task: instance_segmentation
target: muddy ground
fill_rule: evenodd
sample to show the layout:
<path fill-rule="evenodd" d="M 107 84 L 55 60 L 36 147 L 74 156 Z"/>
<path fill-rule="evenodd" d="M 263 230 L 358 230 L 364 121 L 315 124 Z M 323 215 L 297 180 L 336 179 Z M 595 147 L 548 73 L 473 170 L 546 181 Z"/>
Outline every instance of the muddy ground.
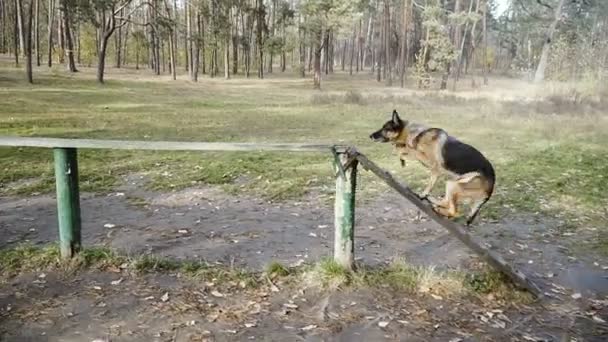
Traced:
<path fill-rule="evenodd" d="M 526 306 L 503 303 L 483 298 L 453 299 L 428 296 L 409 296 L 382 289 L 335 291 L 305 291 L 283 288 L 277 293 L 265 289 L 234 291 L 227 297 L 214 296 L 208 284 L 199 284 L 170 274 L 139 276 L 124 271 L 82 273 L 75 277 L 56 274 L 25 274 L 0 285 L 0 340 L 13 341 L 164 341 L 303 340 L 370 341 L 374 340 L 441 341 L 512 340 L 584 341 L 604 340 L 607 335 L 608 260 L 578 248 L 581 240 L 593 238 L 593 227 L 572 233 L 556 229 L 557 223 L 534 215 L 494 222 L 482 222 L 472 228 L 477 236 L 532 278 L 549 296 L 541 302 Z M 331 203 L 312 194 L 298 202 L 271 203 L 255 196 L 231 196 L 214 187 L 200 187 L 169 193 L 157 193 L 143 190 L 143 178 L 131 175 L 115 192 L 105 195 L 85 194 L 82 199 L 83 241 L 85 245 L 103 245 L 131 254 L 149 253 L 178 259 L 201 260 L 213 263 L 259 270 L 272 261 L 293 265 L 313 262 L 331 254 L 333 243 Z M 422 215 L 398 195 L 388 192 L 357 206 L 356 257 L 361 264 L 378 265 L 400 256 L 412 264 L 465 269 L 479 265 L 479 259 L 445 230 Z M 57 241 L 56 207 L 53 196 L 42 195 L 24 198 L 0 197 L 0 248 L 7 248 L 26 241 L 39 245 Z"/>

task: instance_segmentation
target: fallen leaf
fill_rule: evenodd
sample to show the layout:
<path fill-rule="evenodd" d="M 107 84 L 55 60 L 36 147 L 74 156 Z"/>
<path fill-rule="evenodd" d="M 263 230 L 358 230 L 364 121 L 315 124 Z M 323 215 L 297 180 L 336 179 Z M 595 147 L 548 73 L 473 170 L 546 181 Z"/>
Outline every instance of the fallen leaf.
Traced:
<path fill-rule="evenodd" d="M 109 229 L 114 228 L 117 226 L 114 224 L 110 223 L 106 223 L 105 225 L 104 223 L 104 228 L 108 228 Z"/>
<path fill-rule="evenodd" d="M 380 328 L 384 328 L 388 326 L 389 324 L 389 322 L 387 321 L 380 321 L 379 323 L 378 321 L 378 325 Z"/>
<path fill-rule="evenodd" d="M 603 319 L 595 315 L 593 315 L 592 318 L 595 322 L 600 323 L 605 323 L 607 322 Z"/>
<path fill-rule="evenodd" d="M 284 303 L 283 306 L 290 309 L 298 309 L 298 305 L 291 303 Z"/>
<path fill-rule="evenodd" d="M 122 276 L 120 279 L 112 281 L 111 284 L 112 285 L 119 285 L 123 280 Z"/>
<path fill-rule="evenodd" d="M 580 299 L 582 297 L 581 293 L 575 293 L 570 296 L 574 299 Z"/>
<path fill-rule="evenodd" d="M 218 298 L 222 298 L 226 296 L 218 291 L 214 290 L 211 293 L 211 295 Z"/>
<path fill-rule="evenodd" d="M 101 290 L 102 288 L 99 286 L 93 286 L 93 289 L 97 290 Z"/>
<path fill-rule="evenodd" d="M 257 323 L 255 322 L 251 322 L 253 323 L 246 323 L 244 324 L 246 328 L 250 328 L 258 326 L 257 325 Z"/>
<path fill-rule="evenodd" d="M 317 328 L 317 325 L 307 325 L 309 326 L 302 327 L 301 330 L 304 331 L 309 331 L 313 329 Z"/>
<path fill-rule="evenodd" d="M 312 232 L 308 234 L 310 235 L 309 236 L 313 237 L 317 237 L 317 234 Z"/>
<path fill-rule="evenodd" d="M 443 300 L 443 297 L 439 296 L 440 295 L 431 294 L 432 297 L 436 300 Z"/>
<path fill-rule="evenodd" d="M 190 232 L 186 229 L 180 229 L 179 228 L 178 233 L 183 234 L 187 234 Z"/>
<path fill-rule="evenodd" d="M 169 295 L 167 291 L 161 298 L 160 298 L 162 302 L 167 302 L 169 299 Z"/>

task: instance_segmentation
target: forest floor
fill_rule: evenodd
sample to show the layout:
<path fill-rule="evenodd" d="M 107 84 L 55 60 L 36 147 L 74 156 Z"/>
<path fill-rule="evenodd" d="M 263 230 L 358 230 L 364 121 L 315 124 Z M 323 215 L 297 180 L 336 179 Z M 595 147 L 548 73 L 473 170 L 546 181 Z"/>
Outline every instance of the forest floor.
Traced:
<path fill-rule="evenodd" d="M 426 179 L 426 171 L 412 162 L 402 169 L 389 146 L 371 143 L 368 138 L 396 109 L 407 119 L 441 127 L 482 150 L 495 165 L 498 177 L 496 194 L 484 210 L 472 232 L 536 281 L 549 296 L 539 303 L 507 285 L 453 237 L 419 213 L 366 172 L 361 172 L 357 203 L 356 257 L 362 271 L 349 275 L 323 259 L 332 253 L 332 184 L 330 155 L 283 153 L 167 153 L 83 150 L 79 152 L 85 256 L 76 266 L 57 262 L 57 228 L 53 189 L 52 157 L 48 150 L 1 148 L 0 153 L 0 339 L 9 341 L 156 340 L 162 341 L 233 340 L 551 340 L 600 340 L 608 331 L 608 233 L 607 227 L 608 123 L 604 96 L 587 84 L 551 84 L 540 89 L 518 80 L 494 77 L 486 87 L 472 89 L 470 80 L 462 81 L 461 91 L 444 93 L 385 87 L 370 80 L 366 72 L 353 78 L 339 73 L 324 80 L 322 92 L 312 91 L 310 81 L 275 72 L 264 80 L 237 78 L 230 80 L 202 78 L 198 84 L 149 75 L 148 71 L 110 70 L 106 86 L 96 85 L 92 69 L 68 76 L 62 69 L 35 70 L 37 85 L 24 83 L 21 71 L 0 62 L 0 135 L 152 140 L 332 143 L 354 145 L 417 190 Z"/>

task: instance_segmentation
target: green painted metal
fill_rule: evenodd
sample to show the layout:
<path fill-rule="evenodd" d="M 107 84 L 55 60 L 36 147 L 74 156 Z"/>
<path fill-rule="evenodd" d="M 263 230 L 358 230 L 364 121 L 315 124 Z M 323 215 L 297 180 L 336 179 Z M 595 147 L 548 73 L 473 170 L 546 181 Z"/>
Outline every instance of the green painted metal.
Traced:
<path fill-rule="evenodd" d="M 61 257 L 66 258 L 71 258 L 81 249 L 81 222 L 79 192 L 77 152 L 76 148 L 54 148 L 54 157 L 57 201 L 59 232 Z"/>
<path fill-rule="evenodd" d="M 338 152 L 337 157 L 334 161 L 334 168 L 337 172 L 336 183 L 336 194 L 334 211 L 335 215 L 334 260 L 345 268 L 351 270 L 354 268 L 354 236 L 356 185 L 357 169 L 357 162 L 348 157 L 348 153 L 342 152 Z M 342 166 L 349 164 L 348 169 Z M 342 169 L 343 173 L 339 171 Z"/>

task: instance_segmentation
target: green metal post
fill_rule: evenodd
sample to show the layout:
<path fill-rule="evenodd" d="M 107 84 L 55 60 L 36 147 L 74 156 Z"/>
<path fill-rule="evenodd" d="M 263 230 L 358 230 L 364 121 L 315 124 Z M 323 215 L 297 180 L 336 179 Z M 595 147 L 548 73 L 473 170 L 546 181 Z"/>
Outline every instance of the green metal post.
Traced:
<path fill-rule="evenodd" d="M 344 151 L 337 152 L 338 157 L 334 162 L 334 168 L 336 171 L 336 188 L 334 212 L 335 216 L 334 226 L 335 230 L 334 239 L 334 260 L 346 269 L 352 270 L 354 266 L 354 233 L 355 211 L 355 200 L 357 167 L 357 160 L 353 161 L 346 170 L 342 173 L 342 166 L 347 164 L 349 159 L 348 153 Z"/>
<path fill-rule="evenodd" d="M 60 246 L 61 256 L 64 258 L 71 258 L 81 249 L 81 223 L 79 193 L 78 174 L 77 151 L 75 148 L 54 148 L 54 157 L 57 200 Z"/>

